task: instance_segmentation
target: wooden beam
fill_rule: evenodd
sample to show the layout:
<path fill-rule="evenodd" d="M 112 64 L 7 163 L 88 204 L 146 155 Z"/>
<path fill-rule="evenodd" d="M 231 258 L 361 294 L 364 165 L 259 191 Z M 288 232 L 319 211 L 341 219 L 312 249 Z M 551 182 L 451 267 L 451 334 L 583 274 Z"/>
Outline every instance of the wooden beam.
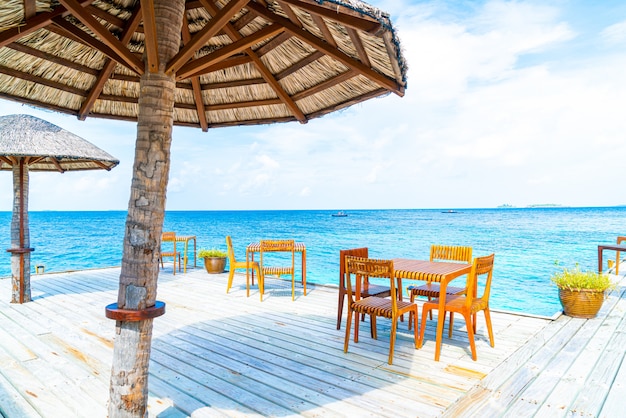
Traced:
<path fill-rule="evenodd" d="M 190 78 L 192 86 L 194 101 L 197 113 L 200 126 L 203 132 L 208 132 L 208 122 L 206 116 L 204 101 L 202 95 L 202 90 L 200 82 L 199 77 L 195 76 Z M 191 41 L 191 36 L 188 25 L 189 25 L 186 14 L 183 14 L 183 20 L 182 33 L 183 43 L 186 44 Z"/>
<path fill-rule="evenodd" d="M 41 51 L 19 43 L 14 42 L 6 46 L 6 47 L 22 53 L 26 54 L 69 68 L 71 68 L 82 73 L 90 74 L 95 76 L 99 73 L 98 70 L 85 66 L 63 58 Z"/>
<path fill-rule="evenodd" d="M 361 39 L 357 31 L 351 28 L 347 28 L 348 34 L 356 50 L 361 62 L 366 66 L 371 68 L 371 63 L 368 56 Z"/>
<path fill-rule="evenodd" d="M 127 24 L 126 20 L 120 18 L 116 16 L 112 15 L 106 11 L 92 5 L 90 5 L 84 8 L 91 14 L 99 18 L 120 29 L 120 30 L 124 28 Z"/>
<path fill-rule="evenodd" d="M 159 62 L 157 38 L 156 31 L 156 24 L 153 0 L 140 0 L 143 18 L 144 35 L 144 42 L 148 68 L 150 73 L 158 73 Z"/>
<path fill-rule="evenodd" d="M 280 0 L 280 1 L 299 8 L 308 12 L 334 21 L 343 24 L 344 26 L 353 28 L 357 30 L 361 30 L 370 33 L 378 33 L 381 29 L 381 24 L 378 22 L 370 18 L 368 19 L 344 13 L 340 13 L 335 10 L 317 5 L 298 0 Z"/>
<path fill-rule="evenodd" d="M 23 0 L 24 6 L 24 19 L 26 20 L 31 18 L 35 16 L 36 14 L 36 0 Z"/>
<path fill-rule="evenodd" d="M 313 20 L 320 30 L 321 31 L 325 41 L 330 45 L 336 48 L 338 46 L 331 32 L 323 18 L 318 15 L 312 15 Z"/>
<path fill-rule="evenodd" d="M 280 80 L 297 71 L 311 63 L 325 56 L 324 54 L 318 51 L 315 51 L 308 56 L 302 59 L 296 63 L 274 76 L 279 80 Z"/>
<path fill-rule="evenodd" d="M 294 95 L 293 98 L 295 100 L 300 100 L 304 98 L 318 93 L 350 79 L 356 76 L 357 74 L 349 70 L 314 86 L 308 89 L 302 91 Z"/>
<path fill-rule="evenodd" d="M 52 20 L 56 17 L 65 17 L 71 13 L 64 7 L 60 6 L 53 9 L 52 11 L 38 14 L 30 19 L 26 19 L 26 24 L 8 29 L 4 31 L 0 32 L 0 47 L 3 47 L 12 42 L 52 23 Z M 80 3 L 83 6 L 87 6 L 96 0 L 85 0 Z"/>
<path fill-rule="evenodd" d="M 88 113 L 90 112 L 98 97 L 101 93 L 105 84 L 109 79 L 117 63 L 111 59 L 107 59 L 95 82 L 78 112 L 78 120 L 85 120 Z M 121 38 L 121 42 L 125 45 L 131 40 L 132 36 L 142 19 L 141 4 L 137 4 L 130 19 L 128 21 Z M 135 82 L 139 82 L 138 78 Z"/>
<path fill-rule="evenodd" d="M 169 74 L 175 73 L 185 65 L 198 50 L 205 45 L 207 41 L 221 30 L 228 22 L 233 15 L 237 13 L 246 5 L 249 0 L 232 0 L 215 15 L 203 29 L 194 35 L 190 42 L 183 47 L 179 53 L 174 56 L 167 65 L 165 72 Z"/>
<path fill-rule="evenodd" d="M 257 56 L 261 57 L 279 46 L 283 43 L 292 38 L 292 36 L 290 33 L 284 32 L 258 48 L 255 52 Z"/>
<path fill-rule="evenodd" d="M 87 93 L 85 91 L 71 86 L 46 79 L 45 78 L 26 73 L 3 66 L 0 66 L 0 73 L 13 77 L 17 78 L 38 84 L 57 89 L 62 91 L 67 92 L 84 97 Z"/>
<path fill-rule="evenodd" d="M 124 45 L 107 30 L 94 16 L 89 13 L 79 4 L 77 0 L 59 0 L 74 16 L 84 24 L 105 44 L 116 53 L 117 58 L 110 57 L 116 60 L 121 60 L 128 67 L 135 72 L 140 75 L 144 73 L 144 64 L 128 50 L 128 48 Z"/>
<path fill-rule="evenodd" d="M 293 10 L 290 5 L 280 0 L 277 0 L 277 2 L 287 16 L 288 19 L 295 25 L 301 28 L 304 27 L 302 23 L 299 19 L 296 14 Z"/>
<path fill-rule="evenodd" d="M 206 84 L 202 84 L 202 90 L 210 90 L 227 88 L 236 87 L 247 86 L 259 84 L 264 84 L 265 80 L 262 78 L 256 78 L 252 79 L 248 79 L 223 82 Z"/>
<path fill-rule="evenodd" d="M 94 37 L 62 18 L 55 18 L 54 23 L 57 27 L 62 29 L 66 34 L 62 35 L 82 43 L 101 52 L 108 57 L 127 67 L 132 71 L 136 72 L 134 67 L 129 67 L 125 60 L 114 50 Z M 138 62 L 142 62 L 137 59 L 133 56 Z"/>
<path fill-rule="evenodd" d="M 273 75 L 262 62 L 259 57 L 251 48 L 247 48 L 244 52 L 250 57 L 257 68 L 261 73 L 263 78 L 276 94 L 289 109 L 294 116 L 302 123 L 306 123 L 307 121 L 306 117 L 289 95 L 278 82 Z M 224 30 L 232 40 L 238 42 L 244 37 L 229 24 L 225 24 Z M 213 14 L 217 11 L 214 5 L 210 4 L 207 0 L 200 0 L 204 3 L 207 3 L 205 7 Z"/>
<path fill-rule="evenodd" d="M 335 48 L 322 41 L 312 34 L 302 30 L 295 26 L 288 20 L 252 2 L 248 6 L 249 9 L 282 26 L 293 35 L 327 55 L 368 78 L 385 88 L 400 96 L 404 96 L 404 89 L 395 81 L 381 74 L 366 66 L 357 60 L 347 55 Z"/>
<path fill-rule="evenodd" d="M 273 24 L 262 29 L 238 41 L 223 47 L 206 56 L 190 62 L 181 67 L 177 74 L 177 79 L 183 79 L 194 75 L 198 75 L 204 69 L 221 61 L 226 58 L 243 51 L 253 45 L 278 34 L 284 31 L 284 28 L 277 24 Z"/>

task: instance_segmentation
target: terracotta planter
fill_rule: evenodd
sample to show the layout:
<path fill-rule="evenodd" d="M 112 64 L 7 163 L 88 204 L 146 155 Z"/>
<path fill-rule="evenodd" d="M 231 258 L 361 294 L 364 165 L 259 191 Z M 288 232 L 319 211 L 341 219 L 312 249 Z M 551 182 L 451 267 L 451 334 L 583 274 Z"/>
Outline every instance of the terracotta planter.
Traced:
<path fill-rule="evenodd" d="M 559 298 L 565 314 L 572 317 L 581 318 L 594 318 L 602 306 L 605 296 L 604 291 L 600 291 L 587 289 L 574 290 L 564 289 L 559 289 Z"/>
<path fill-rule="evenodd" d="M 226 257 L 204 257 L 204 263 L 206 271 L 210 274 L 216 274 L 224 272 L 226 263 Z"/>

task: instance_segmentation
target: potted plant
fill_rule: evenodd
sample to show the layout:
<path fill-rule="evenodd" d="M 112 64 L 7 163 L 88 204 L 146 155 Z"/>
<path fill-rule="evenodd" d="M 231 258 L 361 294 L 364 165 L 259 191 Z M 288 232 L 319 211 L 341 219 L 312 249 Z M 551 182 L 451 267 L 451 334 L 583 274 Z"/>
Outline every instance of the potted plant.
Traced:
<path fill-rule="evenodd" d="M 552 275 L 551 280 L 555 283 L 559 290 L 559 298 L 565 314 L 572 317 L 583 318 L 591 318 L 595 317 L 608 293 L 616 287 L 616 283 L 612 282 L 607 274 L 603 274 L 590 271 L 581 271 L 577 264 L 573 269 L 564 268 L 563 270 Z"/>
<path fill-rule="evenodd" d="M 200 249 L 197 254 L 198 258 L 203 258 L 206 271 L 210 274 L 215 274 L 224 272 L 227 257 L 227 253 L 223 251 L 218 249 L 213 248 L 211 249 Z"/>

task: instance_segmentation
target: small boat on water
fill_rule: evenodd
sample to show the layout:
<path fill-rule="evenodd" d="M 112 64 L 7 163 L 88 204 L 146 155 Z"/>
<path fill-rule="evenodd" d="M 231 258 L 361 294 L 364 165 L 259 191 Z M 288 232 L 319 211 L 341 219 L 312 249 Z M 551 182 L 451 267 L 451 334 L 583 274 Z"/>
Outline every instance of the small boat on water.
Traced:
<path fill-rule="evenodd" d="M 442 211 L 442 213 L 459 213 L 458 211 L 454 210 L 449 210 L 445 211 Z"/>
<path fill-rule="evenodd" d="M 339 212 L 333 214 L 330 216 L 337 217 L 346 217 L 349 215 L 343 211 L 339 211 Z"/>

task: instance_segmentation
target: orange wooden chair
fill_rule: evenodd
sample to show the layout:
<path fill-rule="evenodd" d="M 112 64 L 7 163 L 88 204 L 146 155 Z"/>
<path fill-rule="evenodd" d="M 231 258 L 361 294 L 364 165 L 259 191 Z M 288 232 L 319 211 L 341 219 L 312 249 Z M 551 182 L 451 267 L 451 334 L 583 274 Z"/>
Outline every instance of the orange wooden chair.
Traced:
<path fill-rule="evenodd" d="M 430 252 L 430 261 L 454 261 L 468 263 L 472 263 L 472 247 L 440 245 L 431 245 Z M 440 289 L 439 284 L 430 282 L 425 284 L 417 286 L 417 285 L 408 286 L 407 291 L 410 296 L 410 301 L 413 302 L 417 296 L 427 297 L 429 301 L 433 298 L 439 297 Z M 446 293 L 453 295 L 465 293 L 467 287 L 447 287 Z M 410 330 L 411 324 L 411 320 L 408 325 Z M 432 319 L 432 312 L 429 317 Z"/>
<path fill-rule="evenodd" d="M 264 279 L 261 273 L 260 264 L 254 261 L 237 261 L 235 257 L 234 249 L 232 244 L 232 240 L 230 236 L 226 236 L 227 250 L 229 262 L 229 275 L 226 292 L 227 294 L 232 286 L 235 270 L 238 269 L 246 269 L 246 287 L 247 297 L 249 297 L 250 291 L 250 285 L 247 270 L 251 269 L 257 272 L 261 302 L 263 301 L 264 287 Z"/>
<path fill-rule="evenodd" d="M 457 312 L 463 315 L 465 320 L 473 361 L 477 360 L 474 336 L 476 332 L 477 312 L 484 311 L 485 318 L 491 347 L 494 347 L 494 340 L 490 315 L 489 304 L 490 289 L 492 280 L 492 275 L 495 255 L 492 254 L 488 256 L 475 258 L 473 264 L 468 280 L 468 285 L 466 295 L 446 295 L 445 310 L 443 313 L 439 311 L 439 315 L 450 313 L 450 317 L 448 337 L 452 336 L 454 313 Z M 422 321 L 419 336 L 419 347 L 422 346 L 425 331 L 427 314 L 434 309 L 438 309 L 439 299 L 434 299 L 431 301 L 425 302 L 422 307 Z M 481 297 L 477 297 L 478 283 L 479 277 L 486 275 L 484 291 Z M 439 357 L 441 347 L 436 345 L 435 354 L 435 359 Z"/>
<path fill-rule="evenodd" d="M 344 353 L 348 351 L 352 319 L 354 314 L 354 342 L 358 344 L 359 324 L 359 315 L 370 315 L 370 322 L 373 338 L 377 339 L 376 324 L 376 317 L 380 316 L 391 320 L 390 346 L 388 359 L 388 363 L 392 365 L 396 337 L 398 318 L 405 313 L 411 313 L 415 324 L 414 336 L 415 348 L 418 348 L 417 315 L 417 305 L 411 302 L 398 300 L 395 283 L 393 261 L 349 256 L 345 256 L 345 274 L 347 289 L 348 303 L 345 339 L 344 344 Z M 365 281 L 371 278 L 385 278 L 389 280 L 390 294 L 395 296 L 387 298 L 372 296 L 361 299 L 359 296 Z M 353 276 L 355 281 L 353 286 L 352 280 Z"/>
<path fill-rule="evenodd" d="M 176 237 L 175 232 L 163 232 L 161 238 L 161 243 L 166 242 L 173 242 L 173 251 L 161 251 L 160 256 L 161 268 L 164 268 L 163 257 L 173 257 L 173 274 L 176 275 L 176 259 L 178 259 L 179 272 L 182 266 L 181 259 L 181 254 L 176 248 Z"/>
<path fill-rule="evenodd" d="M 340 250 L 339 261 L 339 275 L 338 298 L 337 329 L 340 330 L 343 309 L 346 293 L 347 293 L 345 275 L 345 255 L 368 258 L 368 248 L 366 247 L 352 249 Z M 360 298 L 365 298 L 369 296 L 387 297 L 391 295 L 389 286 L 383 286 L 370 284 L 366 277 L 364 281 L 364 285 L 361 289 Z"/>
<path fill-rule="evenodd" d="M 263 276 L 270 275 L 275 275 L 279 277 L 282 275 L 291 275 L 292 289 L 292 301 L 295 300 L 295 240 L 260 240 L 260 266 Z M 291 253 L 291 264 L 286 266 L 284 261 L 283 265 L 275 266 L 270 266 L 266 255 L 264 259 L 264 254 L 269 252 L 284 252 Z"/>

